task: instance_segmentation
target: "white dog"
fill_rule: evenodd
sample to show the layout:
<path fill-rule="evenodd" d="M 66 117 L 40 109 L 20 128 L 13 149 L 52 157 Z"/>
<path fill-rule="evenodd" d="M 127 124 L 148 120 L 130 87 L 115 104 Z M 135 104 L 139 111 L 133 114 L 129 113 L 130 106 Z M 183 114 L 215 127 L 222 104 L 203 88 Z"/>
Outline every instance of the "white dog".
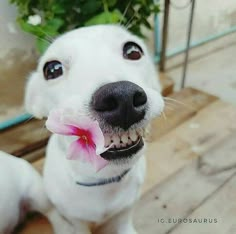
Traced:
<path fill-rule="evenodd" d="M 43 186 L 42 179 L 38 172 L 27 162 L 24 160 L 10 155 L 0 151 L 0 234 L 11 234 L 17 224 L 23 219 L 26 212 L 32 210 L 41 212 L 42 214 L 46 214 L 50 205 L 45 193 Z"/>
<path fill-rule="evenodd" d="M 53 134 L 49 142 L 44 171 L 44 182 L 47 194 L 61 216 L 61 220 L 54 224 L 55 232 L 67 234 L 60 226 L 67 224 L 71 229 L 71 233 L 131 234 L 137 233 L 132 224 L 132 206 L 139 196 L 140 192 L 140 187 L 144 180 L 145 170 L 143 131 L 152 118 L 162 113 L 164 103 L 160 93 L 160 87 L 152 60 L 143 42 L 138 38 L 119 26 L 112 26 L 100 25 L 77 29 L 65 34 L 54 41 L 40 60 L 37 70 L 31 76 L 27 86 L 25 102 L 27 110 L 38 118 L 47 117 L 50 111 L 56 108 L 69 108 L 98 121 L 105 136 L 106 145 L 113 143 L 113 147 L 101 155 L 110 163 L 103 169 L 96 173 L 91 165 L 78 161 L 67 160 L 66 156 L 71 138 Z"/>

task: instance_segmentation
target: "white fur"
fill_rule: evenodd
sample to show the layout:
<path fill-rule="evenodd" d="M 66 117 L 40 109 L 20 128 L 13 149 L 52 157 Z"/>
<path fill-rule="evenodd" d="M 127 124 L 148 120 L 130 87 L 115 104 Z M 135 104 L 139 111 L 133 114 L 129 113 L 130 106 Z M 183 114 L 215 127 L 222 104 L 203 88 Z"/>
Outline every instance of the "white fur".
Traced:
<path fill-rule="evenodd" d="M 0 150 L 0 217 L 0 234 L 7 234 L 11 233 L 14 228 L 20 220 L 21 213 L 23 212 L 22 207 L 23 204 L 28 206 L 29 210 L 38 211 L 45 214 L 50 206 L 44 190 L 41 176 L 38 173 L 29 163 L 22 159 L 17 158 L 5 153 Z"/>
<path fill-rule="evenodd" d="M 159 115 L 163 108 L 163 100 L 160 94 L 160 87 L 152 60 L 144 44 L 140 39 L 118 26 L 110 26 L 100 25 L 74 30 L 62 36 L 55 40 L 40 60 L 38 68 L 32 75 L 27 85 L 25 102 L 27 110 L 35 116 L 39 118 L 47 117 L 50 110 L 59 107 L 65 107 L 78 111 L 83 115 L 91 115 L 88 107 L 93 93 L 104 84 L 117 81 L 125 80 L 135 83 L 145 90 L 148 100 L 148 109 L 143 124 L 147 124 L 153 117 Z M 65 233 L 60 226 L 61 223 L 68 226 L 67 234 L 74 233 L 91 233 L 91 230 L 96 230 L 105 234 L 132 234 L 136 233 L 132 225 L 131 213 L 133 203 L 139 198 L 140 187 L 144 180 L 145 170 L 145 161 L 142 149 L 133 159 L 121 164 L 110 163 L 107 167 L 96 173 L 90 165 L 76 161 L 66 160 L 66 154 L 68 147 L 67 137 L 52 135 L 47 149 L 47 156 L 44 171 L 44 182 L 48 196 L 57 209 L 52 216 L 52 220 L 56 233 Z M 59 60 L 64 65 L 64 75 L 54 80 L 46 81 L 43 76 L 43 67 L 45 63 L 52 60 Z M 121 174 L 126 168 L 131 168 L 130 172 L 125 176 L 121 182 L 103 186 L 93 187 L 85 187 L 76 185 L 76 181 L 93 182 L 101 178 L 108 178 Z M 129 41 L 134 41 L 142 47 L 144 55 L 140 60 L 132 61 L 124 59 L 122 55 L 123 44 Z"/>

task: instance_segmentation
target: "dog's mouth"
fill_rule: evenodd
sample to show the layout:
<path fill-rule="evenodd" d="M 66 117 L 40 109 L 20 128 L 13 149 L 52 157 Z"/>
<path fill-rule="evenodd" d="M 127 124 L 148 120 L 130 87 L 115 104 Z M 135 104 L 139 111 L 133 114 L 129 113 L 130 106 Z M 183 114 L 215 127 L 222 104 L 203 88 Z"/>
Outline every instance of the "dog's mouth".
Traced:
<path fill-rule="evenodd" d="M 143 148 L 144 144 L 143 137 L 144 133 L 144 129 L 140 128 L 141 129 L 131 130 L 127 131 L 120 134 L 119 133 L 115 134 L 105 134 L 105 147 L 111 146 L 107 151 L 101 154 L 101 158 L 102 157 L 107 160 L 113 160 L 126 159 L 131 157 Z"/>

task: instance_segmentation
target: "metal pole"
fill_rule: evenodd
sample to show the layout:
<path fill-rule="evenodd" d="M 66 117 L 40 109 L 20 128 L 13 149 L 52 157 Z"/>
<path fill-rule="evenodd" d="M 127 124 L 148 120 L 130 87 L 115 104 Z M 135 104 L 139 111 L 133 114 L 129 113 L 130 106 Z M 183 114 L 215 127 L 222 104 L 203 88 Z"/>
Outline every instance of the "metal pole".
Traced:
<path fill-rule="evenodd" d="M 155 26 L 154 29 L 154 44 L 155 42 L 154 46 L 155 46 L 154 50 L 155 56 L 159 57 L 160 55 L 161 48 L 160 43 L 160 33 L 159 24 L 160 26 L 159 21 L 159 16 L 156 14 L 154 17 Z"/>
<path fill-rule="evenodd" d="M 170 0 L 165 0 L 164 15 L 163 25 L 162 32 L 162 46 L 160 60 L 160 71 L 164 71 L 165 69 L 166 53 L 167 44 L 168 36 L 168 26 L 169 16 Z"/>
<path fill-rule="evenodd" d="M 183 74 L 181 84 L 181 88 L 184 88 L 186 79 L 186 75 L 187 71 L 188 61 L 189 55 L 190 45 L 192 30 L 193 20 L 195 5 L 195 0 L 192 0 L 190 16 L 189 24 L 187 34 L 187 42 L 185 56 L 183 68 Z"/>

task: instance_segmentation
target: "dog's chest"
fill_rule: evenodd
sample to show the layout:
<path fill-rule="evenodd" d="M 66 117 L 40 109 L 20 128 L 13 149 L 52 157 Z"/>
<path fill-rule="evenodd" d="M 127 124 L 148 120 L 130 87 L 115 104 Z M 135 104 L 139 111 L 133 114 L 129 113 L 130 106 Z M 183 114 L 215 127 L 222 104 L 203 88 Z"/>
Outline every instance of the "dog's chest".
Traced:
<path fill-rule="evenodd" d="M 116 183 L 100 186 L 90 187 L 86 187 L 78 185 L 75 182 L 70 185 L 70 187 L 67 187 L 66 194 L 58 194 L 57 198 L 54 197 L 56 203 L 58 207 L 62 213 L 69 217 L 75 217 L 79 219 L 87 220 L 93 222 L 99 223 L 119 212 L 125 208 L 130 206 L 138 199 L 139 195 L 140 186 L 142 182 L 136 177 L 131 176 L 118 183 Z"/>

